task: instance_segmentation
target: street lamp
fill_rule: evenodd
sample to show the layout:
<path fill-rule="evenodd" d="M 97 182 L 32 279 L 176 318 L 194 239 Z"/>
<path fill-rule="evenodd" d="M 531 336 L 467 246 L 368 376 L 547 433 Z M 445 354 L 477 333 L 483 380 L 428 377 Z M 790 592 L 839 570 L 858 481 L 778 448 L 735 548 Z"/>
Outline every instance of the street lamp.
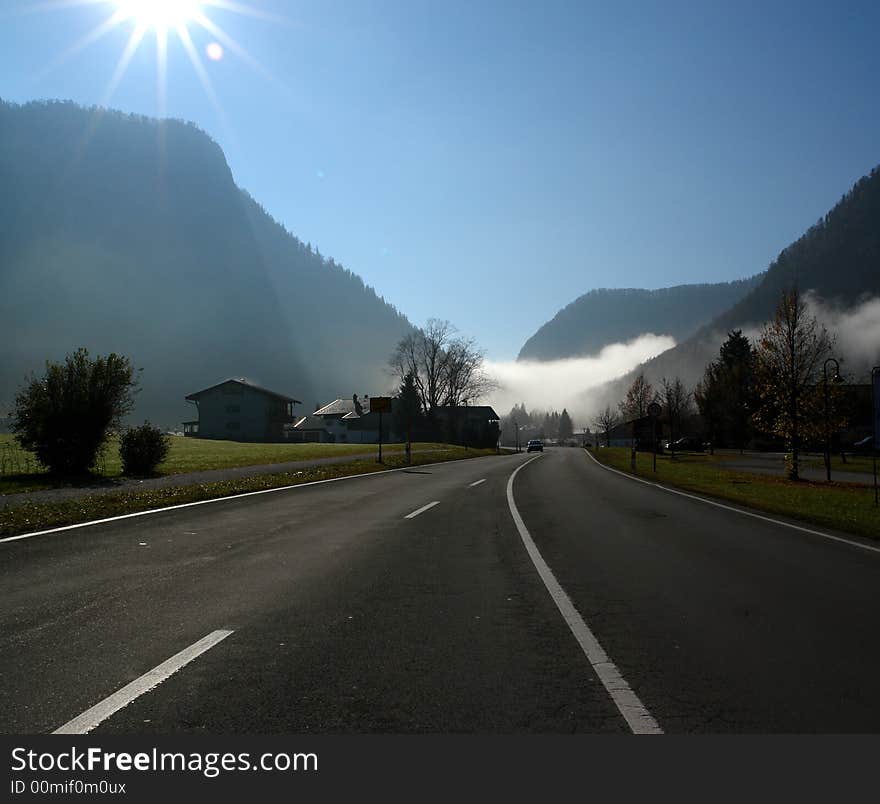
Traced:
<path fill-rule="evenodd" d="M 844 381 L 839 372 L 839 363 L 835 358 L 831 357 L 826 359 L 823 365 L 823 380 L 824 402 L 825 426 L 825 454 L 826 478 L 829 483 L 831 480 L 831 442 L 829 412 L 828 371 L 829 364 L 834 364 L 834 375 L 831 381 L 836 384 L 842 384 Z"/>

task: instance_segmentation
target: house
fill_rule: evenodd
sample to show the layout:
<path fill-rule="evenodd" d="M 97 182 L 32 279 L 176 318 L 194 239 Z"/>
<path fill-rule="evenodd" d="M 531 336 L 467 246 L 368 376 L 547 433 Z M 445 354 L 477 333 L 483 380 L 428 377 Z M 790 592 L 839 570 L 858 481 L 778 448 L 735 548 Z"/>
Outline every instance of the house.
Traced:
<path fill-rule="evenodd" d="M 307 418 L 312 426 L 316 426 L 319 422 L 325 433 L 325 437 L 319 440 L 333 442 L 348 442 L 348 429 L 346 423 L 342 420 L 346 416 L 356 411 L 356 404 L 361 405 L 355 394 L 351 399 L 338 398 L 318 409 Z M 300 422 L 295 426 L 300 430 Z"/>
<path fill-rule="evenodd" d="M 452 443 L 478 447 L 496 447 L 500 433 L 500 418 L 491 406 L 439 406 L 434 408 L 431 413 L 437 438 Z"/>
<path fill-rule="evenodd" d="M 311 414 L 299 418 L 292 427 L 286 431 L 287 440 L 295 442 L 303 442 L 324 443 L 330 441 L 330 436 L 326 428 L 323 418 Z"/>
<path fill-rule="evenodd" d="M 292 397 L 262 388 L 242 379 L 229 379 L 218 384 L 186 396 L 186 400 L 194 404 L 198 412 L 198 420 L 184 422 L 184 436 L 211 439 L 257 442 L 274 442 L 286 440 L 286 433 L 295 423 L 294 406 L 302 403 Z"/>
<path fill-rule="evenodd" d="M 393 416 L 389 414 L 380 415 L 379 413 L 362 410 L 360 413 L 353 411 L 343 417 L 341 421 L 345 426 L 347 431 L 346 435 L 349 443 L 365 443 L 374 444 L 379 442 L 380 421 L 382 433 L 382 441 L 387 444 L 393 440 L 392 436 Z"/>
<path fill-rule="evenodd" d="M 348 443 L 377 443 L 379 439 L 379 414 L 369 412 L 369 397 L 363 396 L 363 402 L 354 394 L 351 399 L 338 398 L 298 420 L 289 435 L 290 440 Z M 385 415 L 382 422 L 383 442 L 391 439 L 391 416 Z"/>

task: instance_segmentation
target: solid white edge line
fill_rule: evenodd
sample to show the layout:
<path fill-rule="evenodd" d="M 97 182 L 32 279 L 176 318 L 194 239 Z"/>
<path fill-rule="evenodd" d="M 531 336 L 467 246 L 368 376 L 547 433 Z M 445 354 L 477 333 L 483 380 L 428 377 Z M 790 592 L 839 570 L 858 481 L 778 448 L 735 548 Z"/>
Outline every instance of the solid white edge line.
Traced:
<path fill-rule="evenodd" d="M 303 488 L 311 486 L 356 479 L 378 476 L 410 470 L 411 466 L 402 467 L 339 477 L 248 492 L 152 509 L 64 526 L 0 538 L 0 544 L 10 542 L 117 521 L 175 510 L 259 495 Z M 418 465 L 418 469 L 473 460 L 473 457 Z"/>
<path fill-rule="evenodd" d="M 580 646 L 584 654 L 615 705 L 634 734 L 663 734 L 662 730 L 608 656 L 542 557 L 527 528 L 515 504 L 513 492 L 514 479 L 521 469 L 543 456 L 537 456 L 517 467 L 510 476 L 507 485 L 507 499 L 510 511 L 525 547 L 546 588 Z"/>
<path fill-rule="evenodd" d="M 487 480 L 484 478 L 479 480 L 478 480 L 468 485 L 472 488 L 479 485 L 485 482 Z"/>
<path fill-rule="evenodd" d="M 875 546 L 805 527 L 747 510 L 719 502 L 702 496 L 686 492 L 666 486 L 660 483 L 644 479 L 610 467 L 602 463 L 587 450 L 584 450 L 593 462 L 601 468 L 626 478 L 658 489 L 673 494 L 681 496 L 726 510 L 784 527 L 844 544 L 856 548 L 871 552 L 880 553 L 880 547 Z"/>
<path fill-rule="evenodd" d="M 232 630 L 221 629 L 214 631 L 192 645 L 176 654 L 52 732 L 54 734 L 87 734 L 101 723 L 139 697 L 153 689 L 202 654 L 232 634 Z"/>
<path fill-rule="evenodd" d="M 434 501 L 427 504 L 412 512 L 404 517 L 406 519 L 412 519 L 425 512 L 430 509 L 439 504 L 440 501 Z"/>

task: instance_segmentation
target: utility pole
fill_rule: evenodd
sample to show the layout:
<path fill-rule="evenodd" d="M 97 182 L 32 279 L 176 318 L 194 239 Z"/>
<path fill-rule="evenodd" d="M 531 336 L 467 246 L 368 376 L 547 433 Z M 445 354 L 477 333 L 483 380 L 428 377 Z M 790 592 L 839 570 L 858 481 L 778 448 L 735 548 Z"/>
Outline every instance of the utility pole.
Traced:
<path fill-rule="evenodd" d="M 839 363 L 835 358 L 829 357 L 823 364 L 824 417 L 825 419 L 825 452 L 824 456 L 826 469 L 826 478 L 827 482 L 831 482 L 831 442 L 830 425 L 829 402 L 828 379 L 828 368 L 829 364 L 834 364 L 834 375 L 831 381 L 838 384 L 843 382 L 839 372 Z"/>
<path fill-rule="evenodd" d="M 872 397 L 873 419 L 873 442 L 872 446 L 873 464 L 873 477 L 875 497 L 875 508 L 878 507 L 878 488 L 877 457 L 880 435 L 880 365 L 873 368 L 871 373 Z"/>
<path fill-rule="evenodd" d="M 652 441 L 653 463 L 653 472 L 656 473 L 657 442 L 656 427 L 657 421 L 662 412 L 661 406 L 657 402 L 652 402 L 648 407 L 648 411 L 652 424 Z"/>

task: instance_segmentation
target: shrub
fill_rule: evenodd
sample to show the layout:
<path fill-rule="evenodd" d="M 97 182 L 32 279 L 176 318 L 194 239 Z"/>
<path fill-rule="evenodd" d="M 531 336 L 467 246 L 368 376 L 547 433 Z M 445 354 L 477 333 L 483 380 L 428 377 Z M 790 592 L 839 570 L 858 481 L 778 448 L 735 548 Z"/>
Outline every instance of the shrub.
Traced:
<path fill-rule="evenodd" d="M 160 463 L 165 460 L 170 448 L 170 439 L 157 427 L 146 422 L 141 426 L 128 429 L 120 438 L 120 455 L 122 463 L 123 473 L 127 475 L 146 475 L 153 474 Z"/>
<path fill-rule="evenodd" d="M 12 429 L 21 448 L 34 452 L 38 460 L 54 474 L 70 476 L 83 474 L 93 467 L 111 429 L 118 426 L 123 416 L 131 410 L 137 384 L 131 362 L 127 358 L 115 354 L 91 359 L 87 350 L 82 348 L 66 356 L 64 363 L 46 363 L 45 375 L 40 379 L 33 374 L 16 396 L 12 413 Z"/>

